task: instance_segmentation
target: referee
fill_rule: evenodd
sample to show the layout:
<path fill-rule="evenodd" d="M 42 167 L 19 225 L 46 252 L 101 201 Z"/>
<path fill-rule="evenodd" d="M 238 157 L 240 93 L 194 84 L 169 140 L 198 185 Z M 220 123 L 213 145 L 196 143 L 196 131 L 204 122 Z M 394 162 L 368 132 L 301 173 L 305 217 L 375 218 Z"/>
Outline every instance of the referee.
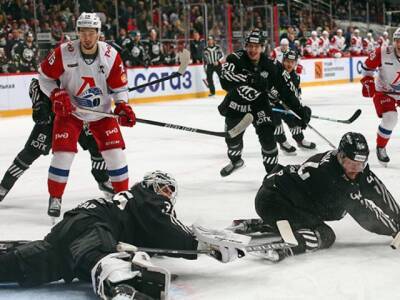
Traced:
<path fill-rule="evenodd" d="M 220 46 L 215 44 L 214 37 L 210 35 L 207 42 L 207 46 L 204 51 L 204 65 L 207 78 L 207 81 L 210 92 L 209 96 L 215 96 L 215 88 L 213 80 L 213 76 L 214 70 L 218 76 L 220 75 L 221 65 L 221 60 L 223 59 L 224 55 Z"/>

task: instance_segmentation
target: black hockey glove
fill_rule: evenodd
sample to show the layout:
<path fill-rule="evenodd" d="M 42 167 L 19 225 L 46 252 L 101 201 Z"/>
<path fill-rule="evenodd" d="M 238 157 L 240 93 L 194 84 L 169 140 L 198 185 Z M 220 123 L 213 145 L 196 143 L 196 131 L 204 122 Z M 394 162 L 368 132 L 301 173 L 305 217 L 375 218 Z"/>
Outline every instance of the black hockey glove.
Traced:
<path fill-rule="evenodd" d="M 260 73 L 256 73 L 247 75 L 247 84 L 252 87 L 258 90 L 259 91 L 264 91 L 267 89 L 268 85 L 268 73 L 266 72 L 262 72 Z"/>
<path fill-rule="evenodd" d="M 299 115 L 301 118 L 300 125 L 303 130 L 307 128 L 307 124 L 309 123 L 311 116 L 312 112 L 310 108 L 311 107 L 306 106 L 302 106 L 300 111 Z"/>
<path fill-rule="evenodd" d="M 39 82 L 37 79 L 33 78 L 31 81 L 29 88 L 29 95 L 31 99 L 32 103 L 32 117 L 34 122 L 38 124 L 47 124 L 51 123 L 53 115 L 51 111 L 50 101 L 47 96 L 42 93 L 40 89 Z"/>

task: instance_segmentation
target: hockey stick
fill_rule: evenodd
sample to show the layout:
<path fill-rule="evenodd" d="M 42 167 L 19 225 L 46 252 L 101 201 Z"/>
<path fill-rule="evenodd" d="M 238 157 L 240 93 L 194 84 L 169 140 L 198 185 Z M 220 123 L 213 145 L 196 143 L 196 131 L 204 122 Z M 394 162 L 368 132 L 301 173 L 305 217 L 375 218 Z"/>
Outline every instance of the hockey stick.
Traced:
<path fill-rule="evenodd" d="M 226 133 L 224 132 L 219 132 L 211 131 L 190 127 L 175 124 L 167 123 L 145 119 L 136 118 L 136 122 L 152 125 L 174 129 L 185 131 L 193 132 L 202 134 L 222 137 L 226 137 L 227 133 L 232 139 L 238 135 L 242 132 L 252 123 L 253 119 L 252 114 L 248 113 L 237 125 Z M 91 113 L 95 115 L 106 117 L 115 118 L 117 119 L 119 116 L 115 114 L 111 113 L 95 111 L 88 109 L 77 107 L 75 107 L 75 111 L 83 113 Z"/>
<path fill-rule="evenodd" d="M 341 119 L 336 119 L 332 118 L 313 115 L 310 117 L 317 119 L 329 121 L 340 123 L 349 124 L 353 123 L 361 114 L 361 109 L 357 109 L 350 118 L 345 120 Z M 289 111 L 277 108 L 272 108 L 273 111 L 285 114 L 293 114 Z"/>
<path fill-rule="evenodd" d="M 186 70 L 188 65 L 190 61 L 190 53 L 187 49 L 183 49 L 183 50 L 179 55 L 180 65 L 177 72 L 174 72 L 170 75 L 156 80 L 132 87 L 128 88 L 128 92 L 136 90 L 155 84 L 172 79 L 176 77 L 182 76 Z"/>
<path fill-rule="evenodd" d="M 314 127 L 307 123 L 307 127 L 308 127 L 312 130 L 320 137 L 324 140 L 334 149 L 336 149 L 336 146 L 331 142 L 323 135 L 317 130 Z M 302 118 L 288 107 L 286 104 L 282 103 L 280 103 L 286 110 L 297 118 L 297 119 L 302 120 Z"/>

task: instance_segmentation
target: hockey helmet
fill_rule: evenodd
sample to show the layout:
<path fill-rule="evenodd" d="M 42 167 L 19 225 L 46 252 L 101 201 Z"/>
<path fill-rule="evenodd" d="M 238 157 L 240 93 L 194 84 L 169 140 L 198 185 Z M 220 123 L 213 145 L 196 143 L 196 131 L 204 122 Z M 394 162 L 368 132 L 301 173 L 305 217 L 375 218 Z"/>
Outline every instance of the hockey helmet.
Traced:
<path fill-rule="evenodd" d="M 264 46 L 266 40 L 262 32 L 258 29 L 253 29 L 246 37 L 245 41 L 246 45 L 250 43 L 259 44 L 263 46 Z"/>
<path fill-rule="evenodd" d="M 400 39 L 400 27 L 398 28 L 397 28 L 393 34 L 393 40 L 395 40 Z"/>
<path fill-rule="evenodd" d="M 76 28 L 78 32 L 79 28 L 94 28 L 98 30 L 99 32 L 101 29 L 101 21 L 99 17 L 98 17 L 96 13 L 89 13 L 83 12 L 79 17 L 77 21 Z"/>
<path fill-rule="evenodd" d="M 366 163 L 368 159 L 369 151 L 368 144 L 365 138 L 362 134 L 354 132 L 347 132 L 341 139 L 338 149 L 338 153 L 354 161 Z"/>
<path fill-rule="evenodd" d="M 283 58 L 285 61 L 285 59 L 297 61 L 298 59 L 298 52 L 292 49 L 290 49 L 290 50 L 283 54 Z"/>
<path fill-rule="evenodd" d="M 167 197 L 171 202 L 174 206 L 178 191 L 178 186 L 176 181 L 171 174 L 158 170 L 156 170 L 145 174 L 141 183 L 143 187 L 151 189 L 156 193 L 163 196 Z"/>

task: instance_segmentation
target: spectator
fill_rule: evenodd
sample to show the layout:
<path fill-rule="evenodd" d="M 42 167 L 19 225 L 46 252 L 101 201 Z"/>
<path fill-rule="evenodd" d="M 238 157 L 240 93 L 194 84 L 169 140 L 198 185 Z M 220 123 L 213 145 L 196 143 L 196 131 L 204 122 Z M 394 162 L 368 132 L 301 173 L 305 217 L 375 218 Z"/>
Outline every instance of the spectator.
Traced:
<path fill-rule="evenodd" d="M 150 65 L 159 65 L 163 63 L 163 49 L 161 43 L 158 39 L 157 35 L 157 31 L 153 28 L 152 28 L 149 33 L 149 39 L 146 46 L 146 51 L 149 58 Z"/>
<path fill-rule="evenodd" d="M 193 35 L 193 39 L 190 43 L 190 49 L 192 61 L 194 63 L 202 63 L 203 61 L 204 45 L 203 41 L 200 40 L 200 36 L 199 32 L 195 31 L 194 31 Z"/>
<path fill-rule="evenodd" d="M 25 41 L 21 41 L 15 44 L 12 49 L 12 63 L 15 68 L 18 72 L 32 72 L 37 71 L 38 65 L 38 51 L 37 47 L 33 44 L 34 38 L 32 33 L 28 32 L 25 36 Z"/>
<path fill-rule="evenodd" d="M 126 66 L 143 66 L 147 67 L 149 64 L 149 59 L 146 52 L 144 44 L 141 41 L 141 33 L 138 31 L 134 31 L 132 32 L 131 33 L 131 38 L 130 43 L 127 44 L 121 55 L 124 62 Z"/>

